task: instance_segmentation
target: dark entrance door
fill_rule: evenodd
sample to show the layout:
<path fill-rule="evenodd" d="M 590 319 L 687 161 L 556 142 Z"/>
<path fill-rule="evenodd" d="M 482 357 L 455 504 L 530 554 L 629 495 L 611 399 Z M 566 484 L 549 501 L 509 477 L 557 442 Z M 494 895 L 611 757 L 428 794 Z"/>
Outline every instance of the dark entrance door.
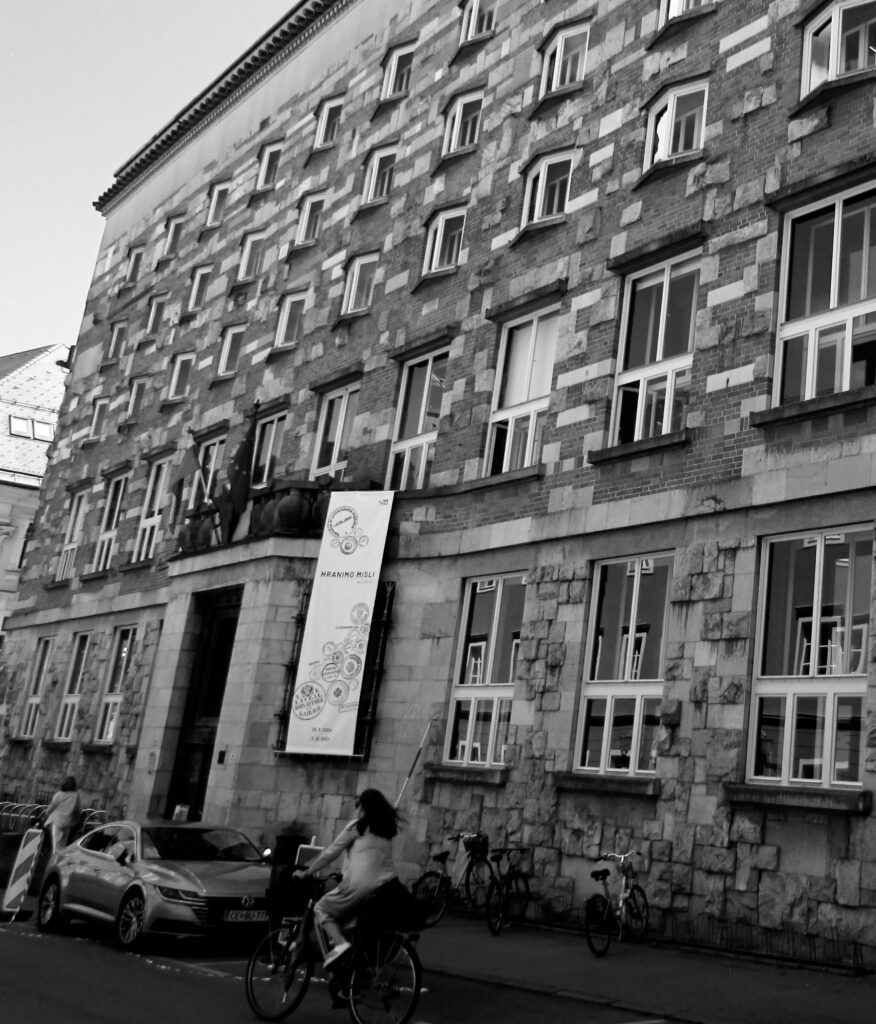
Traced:
<path fill-rule="evenodd" d="M 182 820 L 199 821 L 201 817 L 234 642 L 242 595 L 242 587 L 224 591 L 196 595 L 196 610 L 200 623 L 199 634 L 165 815 Z"/>

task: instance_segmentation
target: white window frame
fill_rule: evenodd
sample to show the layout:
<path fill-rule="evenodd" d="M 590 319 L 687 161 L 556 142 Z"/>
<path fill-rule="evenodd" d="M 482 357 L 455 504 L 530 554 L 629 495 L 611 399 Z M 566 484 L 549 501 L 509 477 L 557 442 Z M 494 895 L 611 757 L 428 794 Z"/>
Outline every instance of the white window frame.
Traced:
<path fill-rule="evenodd" d="M 342 307 L 342 314 L 351 314 L 368 310 L 373 302 L 376 275 L 379 256 L 375 253 L 355 257 L 351 262 L 347 270 L 344 297 Z M 363 279 L 363 269 L 370 275 Z M 364 279 L 364 288 L 360 288 Z"/>
<path fill-rule="evenodd" d="M 779 322 L 777 336 L 777 370 L 774 381 L 773 404 L 778 406 L 790 401 L 804 400 L 828 393 L 838 394 L 853 389 L 853 352 L 856 322 L 863 328 L 862 335 L 870 334 L 868 329 L 876 319 L 876 296 L 840 303 L 840 297 L 843 217 L 846 206 L 857 199 L 876 192 L 876 180 L 865 185 L 843 191 L 826 200 L 817 201 L 786 215 L 783 235 L 786 240 L 783 246 L 779 298 Z M 789 318 L 788 311 L 790 298 L 789 287 L 795 221 L 820 211 L 833 219 L 831 264 L 827 267 L 822 260 L 816 266 L 811 257 L 805 269 L 808 284 L 806 301 L 811 301 L 811 283 L 817 279 L 829 278 L 828 309 Z M 804 381 L 800 398 L 785 398 L 785 375 L 789 344 L 792 340 L 806 342 Z M 837 354 L 835 362 L 833 392 L 819 390 L 818 359 L 821 351 L 828 351 L 822 340 L 831 341 L 832 334 Z M 866 227 L 860 278 L 866 281 L 870 275 L 868 253 L 871 246 L 870 235 L 876 228 L 876 223 Z M 795 273 L 802 274 L 804 268 L 795 268 Z"/>
<path fill-rule="evenodd" d="M 246 329 L 245 325 L 234 325 L 225 328 L 219 357 L 218 376 L 231 376 L 235 374 L 243 351 Z"/>
<path fill-rule="evenodd" d="M 169 295 L 165 293 L 150 297 L 149 310 L 145 333 L 147 337 L 152 337 L 156 336 L 166 315 Z"/>
<path fill-rule="evenodd" d="M 505 763 L 519 654 L 519 642 L 523 624 L 526 578 L 522 572 L 497 575 L 493 577 L 468 579 L 464 590 L 462 624 L 454 671 L 454 684 L 450 697 L 443 759 L 448 763 L 484 768 L 494 768 Z M 506 589 L 518 585 L 522 587 L 520 620 L 509 636 L 500 636 Z M 472 628 L 474 604 L 480 594 L 495 594 L 491 620 L 486 633 L 474 633 Z M 483 708 L 488 725 L 484 739 L 475 739 L 477 719 Z M 457 713 L 464 705 L 468 705 L 467 726 L 457 734 Z M 508 679 L 494 679 L 501 672 L 503 660 L 508 663 Z M 500 642 L 508 640 L 510 645 L 503 653 L 499 653 Z"/>
<path fill-rule="evenodd" d="M 162 258 L 171 258 L 177 255 L 179 251 L 185 222 L 185 216 L 175 216 L 168 219 L 165 226 L 165 241 L 162 254 Z"/>
<path fill-rule="evenodd" d="M 462 19 L 460 45 L 487 35 L 495 31 L 495 18 L 499 0 L 466 0 L 462 5 Z"/>
<path fill-rule="evenodd" d="M 671 88 L 656 101 L 649 110 L 645 150 L 645 170 L 665 160 L 698 152 L 702 149 L 704 141 L 706 112 L 708 104 L 708 84 L 701 81 Z M 698 115 L 691 113 L 685 116 L 686 120 L 693 117 L 695 139 L 690 146 L 675 145 L 676 126 L 679 122 L 678 111 L 679 100 L 700 93 L 704 96 Z M 668 131 L 668 138 L 658 138 L 658 129 L 661 124 L 661 115 L 663 115 L 663 123 Z"/>
<path fill-rule="evenodd" d="M 336 141 L 340 130 L 341 114 L 344 104 L 342 99 L 326 99 L 320 106 L 317 119 L 317 124 L 314 147 L 316 149 L 326 148 L 333 145 Z M 337 112 L 336 116 L 332 115 Z"/>
<path fill-rule="evenodd" d="M 263 272 L 267 248 L 268 231 L 258 231 L 249 233 L 243 238 L 241 260 L 239 269 L 238 280 L 242 281 L 254 279 Z M 256 257 L 253 257 L 253 250 L 258 246 Z"/>
<path fill-rule="evenodd" d="M 287 418 L 286 412 L 282 412 L 257 421 L 253 450 L 253 458 L 250 479 L 250 487 L 266 487 L 273 479 L 282 444 Z"/>
<path fill-rule="evenodd" d="M 50 442 L 54 439 L 54 432 L 55 428 L 53 424 L 46 421 L 36 420 L 32 420 L 33 436 L 35 440 Z"/>
<path fill-rule="evenodd" d="M 367 160 L 363 188 L 363 203 L 377 202 L 387 198 L 392 189 L 399 149 L 395 146 L 377 148 L 370 153 Z M 386 159 L 392 157 L 391 163 L 386 167 L 381 167 L 381 163 Z"/>
<path fill-rule="evenodd" d="M 318 239 L 327 205 L 328 194 L 327 190 L 307 195 L 302 199 L 296 236 L 296 245 L 312 243 Z M 310 222 L 315 219 L 315 224 Z"/>
<path fill-rule="evenodd" d="M 38 721 L 41 710 L 41 704 L 52 655 L 55 636 L 43 636 L 38 638 L 33 661 L 33 666 L 27 688 L 27 694 L 20 721 L 19 737 L 23 739 L 33 738 L 36 734 Z"/>
<path fill-rule="evenodd" d="M 109 664 L 100 704 L 94 743 L 111 744 L 117 739 L 121 705 L 123 701 L 125 684 L 130 674 L 136 640 L 136 626 L 122 626 L 115 629 L 113 639 L 113 653 Z"/>
<path fill-rule="evenodd" d="M 206 294 L 214 266 L 210 264 L 194 268 L 192 275 L 187 307 L 188 311 L 193 312 L 204 308 L 206 301 Z"/>
<path fill-rule="evenodd" d="M 207 439 L 199 445 L 198 456 L 200 471 L 193 474 L 193 482 L 189 496 L 188 509 L 196 509 L 203 501 L 212 500 L 218 472 L 223 463 L 227 439 L 227 434 Z M 204 489 L 205 484 L 207 489 L 205 494 Z"/>
<path fill-rule="evenodd" d="M 526 172 L 523 211 L 521 227 L 565 216 L 568 204 L 575 158 L 570 151 L 546 155 L 536 160 Z M 558 183 L 553 181 L 549 185 L 548 180 L 551 168 L 567 165 L 567 173 L 564 179 L 563 195 L 561 199 Z"/>
<path fill-rule="evenodd" d="M 348 461 L 348 456 L 354 431 L 361 385 L 358 381 L 324 394 L 320 406 L 320 415 L 316 437 L 312 475 L 315 478 L 328 474 L 341 482 L 344 478 Z M 333 403 L 337 403 L 338 414 L 333 427 L 329 417 L 330 411 L 335 407 Z M 328 458 L 319 460 L 324 448 Z"/>
<path fill-rule="evenodd" d="M 195 353 L 184 353 L 175 356 L 172 361 L 170 369 L 171 373 L 168 391 L 168 399 L 177 399 L 186 397 L 191 389 L 191 373 L 195 365 Z M 184 366 L 188 366 L 188 373 L 186 377 L 184 389 L 180 390 L 180 380 Z"/>
<path fill-rule="evenodd" d="M 387 56 L 381 93 L 382 100 L 403 96 L 409 94 L 413 65 L 413 56 L 416 50 L 416 44 L 397 47 L 391 50 Z M 410 61 L 405 60 L 410 56 Z"/>
<path fill-rule="evenodd" d="M 140 523 L 138 528 L 132 562 L 135 563 L 148 560 L 153 557 L 159 533 L 166 500 L 170 465 L 170 459 L 153 462 L 150 466 L 142 509 Z"/>
<path fill-rule="evenodd" d="M 75 565 L 75 559 L 82 537 L 85 517 L 87 509 L 87 490 L 83 489 L 71 494 L 69 506 L 67 513 L 67 523 L 64 541 L 55 578 L 59 581 L 71 578 Z"/>
<path fill-rule="evenodd" d="M 102 438 L 106 432 L 107 418 L 110 402 L 108 398 L 99 398 L 93 401 L 93 407 L 92 416 L 89 433 L 89 439 Z"/>
<path fill-rule="evenodd" d="M 590 23 L 580 23 L 557 30 L 550 38 L 544 49 L 542 56 L 542 68 L 539 94 L 541 98 L 583 81 L 587 71 L 587 60 L 589 49 Z M 577 49 L 567 52 L 570 42 L 582 35 L 586 36 L 580 60 L 580 67 L 574 68 L 569 66 L 570 57 L 579 53 Z"/>
<path fill-rule="evenodd" d="M 145 246 L 136 246 L 129 249 L 125 277 L 126 284 L 133 284 L 138 281 L 143 268 L 143 263 L 145 256 Z"/>
<path fill-rule="evenodd" d="M 68 741 L 72 740 L 84 678 L 88 669 L 88 664 L 92 649 L 92 633 L 80 632 L 73 635 L 70 664 L 56 724 L 55 739 L 59 741 Z"/>
<path fill-rule="evenodd" d="M 443 347 L 418 358 L 409 361 L 404 365 L 396 413 L 389 467 L 387 473 L 387 489 L 420 489 L 428 485 L 437 437 L 440 408 L 435 416 L 435 425 L 428 429 L 429 405 L 433 384 L 437 384 L 444 394 L 448 389 L 447 376 L 447 366 L 449 358 L 449 347 Z M 416 427 L 407 437 L 401 437 L 405 414 L 410 402 L 410 389 L 414 372 L 420 367 L 425 367 L 425 376 L 419 409 L 415 411 Z M 445 376 L 436 376 L 436 363 Z"/>
<path fill-rule="evenodd" d="M 613 444 L 621 443 L 619 435 L 622 426 L 621 409 L 621 393 L 638 385 L 638 393 L 634 437 L 627 439 L 636 441 L 669 433 L 680 428 L 674 421 L 673 414 L 676 398 L 686 382 L 689 388 L 695 343 L 697 310 L 699 302 L 699 274 L 701 259 L 700 253 L 686 253 L 630 275 L 625 279 L 623 312 L 621 323 L 621 344 L 615 386 L 610 436 Z M 639 283 L 650 282 L 655 283 L 662 278 L 662 293 L 657 340 L 657 349 L 654 360 L 627 370 L 622 369 L 629 344 L 630 316 L 635 288 Z M 696 292 L 694 296 L 687 351 L 664 359 L 670 287 L 676 272 L 693 271 L 695 267 L 697 272 Z M 649 406 L 649 399 L 659 393 L 663 394 L 663 416 L 662 429 L 656 430 L 656 418 L 653 423 L 650 417 L 656 414 L 657 406 Z M 664 391 L 655 391 L 664 379 L 666 383 Z"/>
<path fill-rule="evenodd" d="M 431 219 L 427 232 L 423 271 L 424 275 L 458 267 L 462 263 L 463 250 L 462 246 L 467 212 L 466 207 L 457 207 L 439 212 Z"/>
<path fill-rule="evenodd" d="M 221 181 L 211 186 L 209 196 L 208 208 L 205 226 L 212 227 L 221 224 L 226 206 L 231 192 L 231 181 Z"/>
<path fill-rule="evenodd" d="M 663 680 L 674 556 L 671 551 L 604 560 L 595 565 L 592 608 L 589 621 L 586 664 L 576 742 L 575 771 L 590 773 L 652 776 L 656 769 L 656 745 L 660 703 L 663 697 L 664 685 Z M 628 614 L 629 625 L 620 629 L 620 646 L 615 655 L 621 670 L 613 674 L 619 678 L 598 678 L 597 669 L 604 657 L 611 657 L 610 644 L 619 638 L 598 636 L 600 602 L 596 596 L 602 591 L 602 576 L 610 567 L 626 565 L 623 577 L 631 592 Z M 657 656 L 658 671 L 653 678 L 641 678 L 641 670 L 645 646 L 653 637 L 640 621 L 640 600 L 643 576 L 653 576 L 657 562 L 667 571 Z M 603 733 L 598 756 L 592 763 L 585 763 L 585 742 L 588 736 L 588 719 L 594 704 L 604 702 Z M 632 726 L 626 749 L 611 747 L 616 735 L 613 730 L 620 702 L 634 702 Z M 631 646 L 628 641 L 631 631 L 635 635 Z"/>
<path fill-rule="evenodd" d="M 716 0 L 661 0 L 659 23 L 662 26 L 668 21 L 696 9 L 707 6 L 712 6 Z"/>
<path fill-rule="evenodd" d="M 871 0 L 836 0 L 811 20 L 804 30 L 803 61 L 801 80 L 801 99 L 824 83 L 840 80 L 845 77 L 876 67 L 876 56 L 865 36 L 861 37 L 858 49 L 868 63 L 845 72 L 840 66 L 843 55 L 843 41 L 841 29 L 842 18 L 848 12 L 861 7 L 872 7 L 873 18 L 864 25 L 865 29 L 876 25 L 876 4 Z M 823 28 L 829 32 L 828 59 L 824 75 L 815 80 L 813 57 L 814 38 Z"/>
<path fill-rule="evenodd" d="M 282 156 L 283 144 L 279 142 L 265 145 L 260 153 L 257 180 L 255 186 L 256 190 L 266 190 L 277 186 L 279 173 Z"/>
<path fill-rule="evenodd" d="M 764 669 L 767 611 L 772 564 L 769 553 L 773 545 L 802 540 L 804 547 L 815 547 L 810 626 L 810 637 L 824 637 L 823 628 L 826 622 L 833 636 L 846 633 L 843 627 L 830 625 L 831 617 L 822 615 L 826 594 L 823 588 L 825 563 L 834 544 L 843 543 L 847 534 L 869 534 L 872 542 L 873 531 L 871 523 L 819 529 L 765 537 L 763 541 L 763 570 L 760 581 L 749 734 L 749 746 L 746 771 L 748 782 L 787 786 L 801 785 L 828 788 L 860 788 L 862 781 L 833 778 L 837 752 L 838 706 L 840 700 L 860 701 L 862 727 L 857 754 L 861 772 L 864 768 L 866 730 L 863 726 L 867 689 L 869 654 L 869 599 L 867 603 L 867 624 L 852 627 L 852 632 L 860 630 L 860 635 L 852 639 L 847 665 L 845 654 L 822 653 L 820 641 L 817 657 L 813 658 L 811 647 L 808 662 L 801 648 L 799 621 L 794 656 L 796 675 L 766 675 Z M 805 766 L 812 769 L 811 775 L 795 771 L 794 744 L 796 733 L 794 720 L 800 700 L 823 699 L 823 728 L 821 756 L 807 761 Z M 769 737 L 760 720 L 761 701 L 770 700 L 784 703 L 781 749 L 781 771 L 763 770 L 767 757 L 760 746 Z M 850 598 L 846 611 L 854 606 Z"/>
<path fill-rule="evenodd" d="M 490 417 L 488 444 L 484 465 L 484 475 L 489 476 L 537 464 L 541 458 L 543 430 L 549 405 L 560 321 L 559 306 L 551 306 L 524 317 L 509 321 L 503 329 Z M 530 329 L 526 358 L 522 360 L 518 357 L 514 364 L 521 369 L 524 378 L 518 386 L 527 396 L 520 401 L 509 405 L 500 405 L 507 369 L 513 365 L 508 363 L 512 332 L 524 330 L 528 324 Z M 547 362 L 545 356 L 549 357 L 551 365 L 548 386 L 541 394 L 530 394 L 533 387 L 533 371 Z M 521 424 L 527 433 L 522 451 L 515 448 L 514 439 Z M 500 432 L 504 438 L 501 465 L 494 466 Z M 520 457 L 511 462 L 516 450 Z M 551 321 L 556 325 L 544 327 Z"/>
<path fill-rule="evenodd" d="M 105 571 L 109 568 L 116 551 L 117 532 L 122 513 L 130 475 L 126 473 L 107 479 L 105 485 L 105 499 L 101 519 L 101 527 L 96 546 L 94 563 L 92 571 Z"/>
<path fill-rule="evenodd" d="M 106 360 L 111 360 L 118 359 L 122 353 L 126 344 L 128 335 L 128 320 L 115 321 L 111 326 L 111 333 L 106 355 Z"/>
<path fill-rule="evenodd" d="M 309 291 L 292 293 L 284 296 L 281 301 L 277 328 L 274 344 L 275 348 L 289 349 L 295 347 L 302 338 L 304 333 L 303 328 Z M 300 315 L 295 318 L 296 329 L 294 335 L 290 340 L 286 337 L 293 306 L 300 306 Z"/>
<path fill-rule="evenodd" d="M 28 439 L 32 438 L 32 427 L 30 418 L 18 416 L 10 414 L 9 419 L 9 432 L 11 436 L 23 437 Z"/>
<path fill-rule="evenodd" d="M 139 413 L 141 404 L 148 382 L 148 378 L 144 377 L 133 378 L 130 383 L 130 391 L 126 415 L 126 419 L 134 419 Z"/>
<path fill-rule="evenodd" d="M 445 129 L 443 145 L 443 156 L 475 146 L 479 137 L 483 113 L 484 95 L 483 89 L 462 94 L 454 98 L 445 115 Z M 466 114 L 466 108 L 477 104 L 477 114 Z"/>

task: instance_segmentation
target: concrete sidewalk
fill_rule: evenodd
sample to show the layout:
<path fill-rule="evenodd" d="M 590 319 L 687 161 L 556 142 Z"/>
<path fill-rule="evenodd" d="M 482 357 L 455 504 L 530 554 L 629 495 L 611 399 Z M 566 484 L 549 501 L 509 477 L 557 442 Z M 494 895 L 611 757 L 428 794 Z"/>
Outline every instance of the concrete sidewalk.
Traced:
<path fill-rule="evenodd" d="M 483 920 L 448 917 L 422 935 L 418 948 L 425 971 L 524 989 L 547 992 L 613 1006 L 635 1013 L 701 1024 L 870 1024 L 876 1019 L 876 975 L 861 976 L 752 960 L 651 943 L 636 945 L 614 941 L 605 957 L 597 960 L 590 952 L 583 935 L 533 928 L 513 928 L 493 938 Z"/>

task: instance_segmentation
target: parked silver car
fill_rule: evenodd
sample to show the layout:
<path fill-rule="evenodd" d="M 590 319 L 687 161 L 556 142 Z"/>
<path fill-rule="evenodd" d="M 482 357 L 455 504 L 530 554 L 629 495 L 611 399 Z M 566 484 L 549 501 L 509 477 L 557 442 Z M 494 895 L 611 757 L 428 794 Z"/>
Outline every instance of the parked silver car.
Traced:
<path fill-rule="evenodd" d="M 187 934 L 226 934 L 268 919 L 265 895 L 272 871 L 257 847 L 238 829 L 199 823 L 113 821 L 94 829 L 54 854 L 47 865 L 37 910 L 37 925 L 42 932 L 57 929 L 70 917 L 88 918 L 111 925 L 116 942 L 123 948 L 132 948 L 144 933 Z"/>

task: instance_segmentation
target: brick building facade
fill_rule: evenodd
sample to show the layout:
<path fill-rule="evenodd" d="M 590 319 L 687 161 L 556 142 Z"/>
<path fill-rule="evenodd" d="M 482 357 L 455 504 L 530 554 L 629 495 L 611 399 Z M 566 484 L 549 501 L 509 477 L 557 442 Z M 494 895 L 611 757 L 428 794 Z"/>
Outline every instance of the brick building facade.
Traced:
<path fill-rule="evenodd" d="M 591 888 L 592 857 L 602 849 L 634 847 L 657 919 L 707 919 L 820 940 L 839 936 L 876 950 L 873 526 L 876 371 L 876 179 L 873 174 L 874 3 L 469 0 L 459 5 L 379 0 L 304 0 L 132 157 L 97 203 L 107 222 L 8 649 L 18 693 L 4 786 L 15 793 L 73 770 L 91 800 L 126 813 L 171 814 L 179 805 L 268 834 L 283 822 L 326 836 L 351 813 L 353 793 L 366 783 L 397 793 L 429 721 L 426 750 L 406 794 L 402 871 L 408 875 L 459 825 L 532 848 L 533 885 L 547 905 L 580 907 Z M 286 755 L 281 748 L 326 483 L 396 491 L 382 578 L 395 595 L 375 676 L 376 713 L 367 745 L 349 760 Z M 215 520 L 204 490 L 221 506 L 229 462 L 255 423 L 249 501 L 239 521 Z M 202 477 L 182 461 L 194 443 Z"/>

